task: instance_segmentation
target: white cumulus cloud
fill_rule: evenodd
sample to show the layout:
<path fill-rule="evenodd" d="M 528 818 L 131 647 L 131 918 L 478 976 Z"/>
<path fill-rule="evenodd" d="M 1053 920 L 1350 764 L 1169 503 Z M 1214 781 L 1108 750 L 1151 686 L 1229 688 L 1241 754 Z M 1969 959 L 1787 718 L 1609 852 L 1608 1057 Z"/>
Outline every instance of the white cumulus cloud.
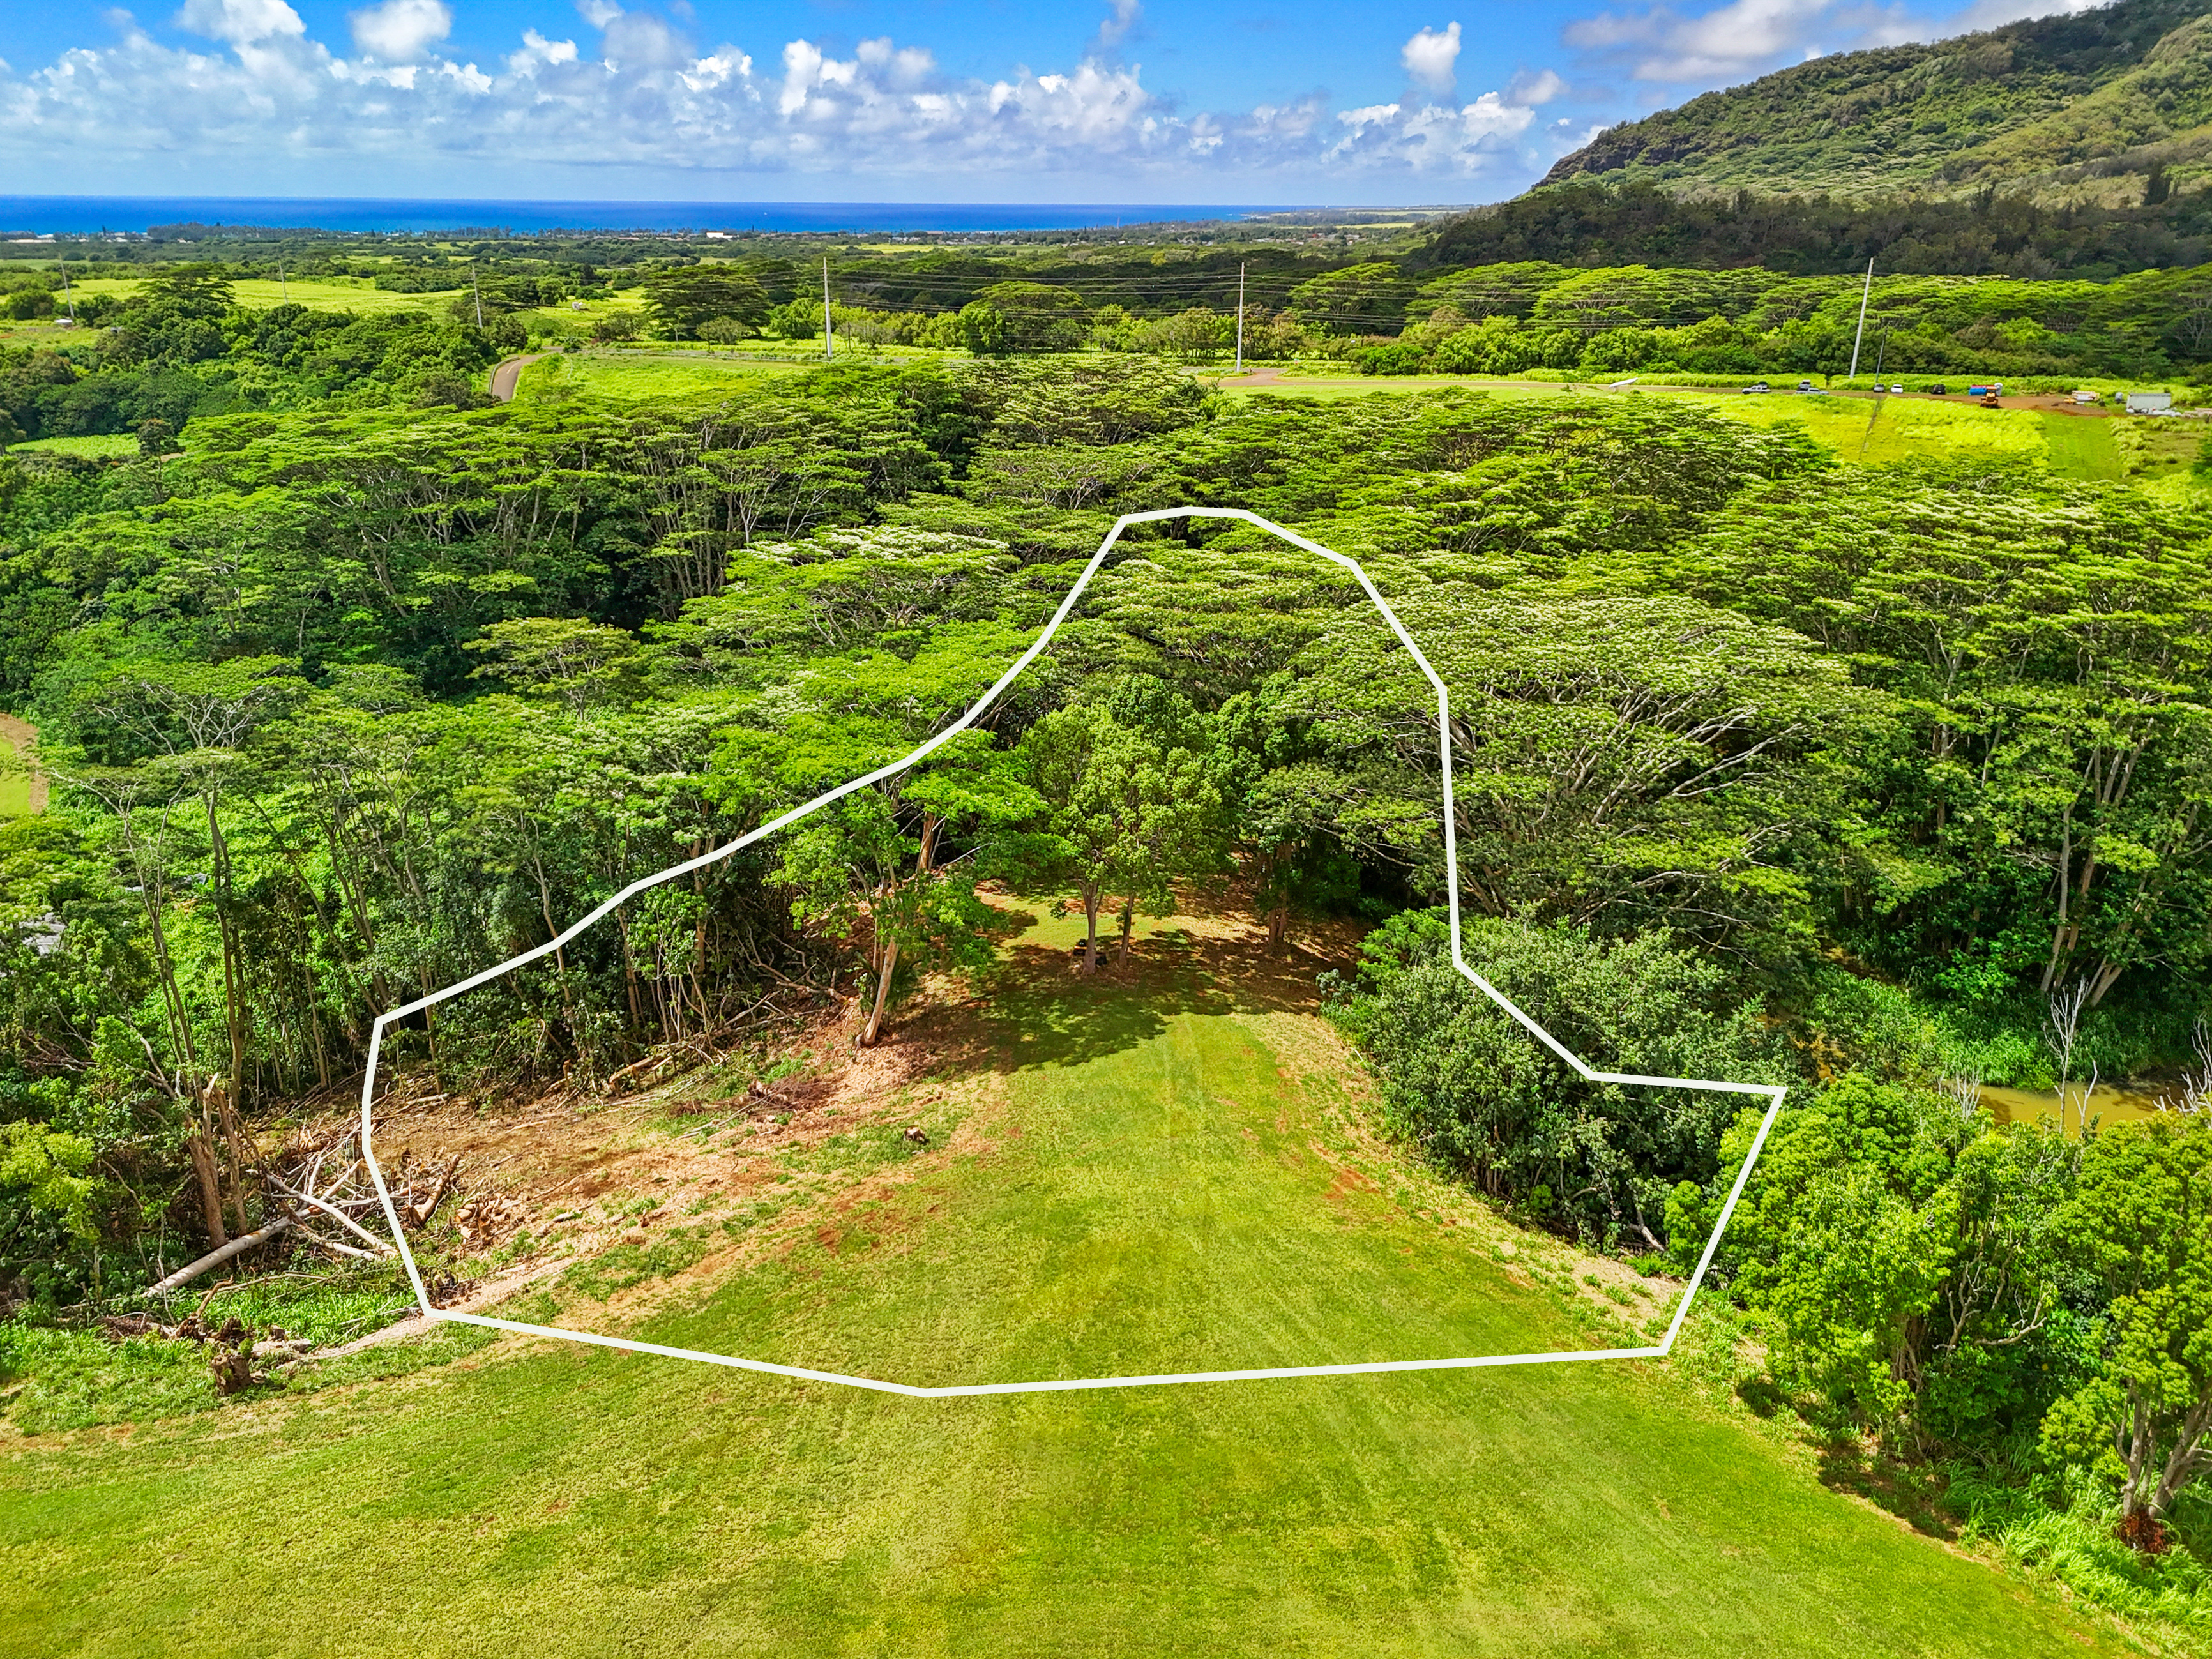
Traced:
<path fill-rule="evenodd" d="M 349 21 L 356 49 L 386 64 L 409 64 L 421 58 L 429 47 L 444 40 L 451 32 L 453 14 L 442 0 L 386 0 L 384 3 L 351 13 Z"/>
<path fill-rule="evenodd" d="M 1399 102 L 1335 112 L 1322 92 L 1241 110 L 1189 112 L 1147 88 L 1142 66 L 1109 49 L 1141 24 L 1139 0 L 1109 0 L 1102 35 L 1058 67 L 1012 66 L 994 77 L 947 73 L 928 47 L 878 35 L 841 52 L 817 40 L 702 43 L 689 7 L 629 11 L 612 0 L 575 0 L 583 40 L 526 28 L 503 54 L 480 65 L 452 56 L 453 0 L 376 0 L 350 13 L 350 40 L 337 51 L 315 38 L 286 0 L 187 0 L 178 21 L 210 44 L 174 46 L 117 13 L 110 43 L 70 48 L 42 67 L 0 69 L 0 173 L 51 177 L 65 162 L 88 184 L 168 177 L 199 188 L 264 186 L 280 176 L 332 188 L 397 193 L 465 176 L 483 191 L 522 180 L 548 194 L 601 195 L 632 182 L 712 179 L 672 192 L 739 199 L 776 173 L 850 181 L 929 179 L 932 192 L 988 194 L 987 178 L 1079 176 L 1091 185 L 1143 191 L 1146 181 L 1236 175 L 1285 200 L 1332 176 L 1481 178 L 1510 188 L 1540 171 L 1543 134 L 1532 133 L 1533 109 L 1565 89 L 1554 71 L 1528 73 L 1470 100 L 1449 96 L 1462 40 L 1457 22 L 1414 35 L 1401 62 L 1419 89 Z"/>
<path fill-rule="evenodd" d="M 1644 9 L 1601 12 L 1568 22 L 1562 38 L 1596 62 L 1644 82 L 1699 88 L 1741 82 L 1787 65 L 1840 52 L 1945 39 L 2025 18 L 2082 12 L 2106 0 L 1975 0 L 1962 9 L 1935 14 L 1913 9 L 1902 0 L 1732 0 L 1694 14 L 1660 0 Z"/>
<path fill-rule="evenodd" d="M 1566 82 L 1553 70 L 1547 68 L 1532 74 L 1525 70 L 1516 73 L 1504 92 L 1507 102 L 1527 107 L 1534 107 L 1554 100 L 1569 91 Z"/>
<path fill-rule="evenodd" d="M 283 0 L 187 0 L 177 15 L 178 26 L 204 37 L 240 46 L 276 37 L 303 37 L 306 25 L 295 9 Z"/>
<path fill-rule="evenodd" d="M 1419 86 L 1440 94 L 1449 94 L 1455 84 L 1455 64 L 1462 46 L 1461 24 L 1454 20 L 1441 32 L 1425 27 L 1407 41 L 1401 50 L 1401 64 L 1407 74 Z"/>

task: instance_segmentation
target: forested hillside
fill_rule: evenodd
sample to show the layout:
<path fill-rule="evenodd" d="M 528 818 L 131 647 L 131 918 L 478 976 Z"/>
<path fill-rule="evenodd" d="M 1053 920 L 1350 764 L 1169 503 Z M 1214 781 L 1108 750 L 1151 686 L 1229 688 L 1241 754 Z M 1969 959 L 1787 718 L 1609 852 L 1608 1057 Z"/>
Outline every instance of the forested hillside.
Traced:
<path fill-rule="evenodd" d="M 804 320 L 736 263 L 648 270 L 640 306 L 374 313 L 243 305 L 219 277 L 187 266 L 115 295 L 100 331 L 9 356 L 1 386 L 16 425 L 134 429 L 125 456 L 0 456 L 0 705 L 35 725 L 52 798 L 0 832 L 0 1338 L 111 1310 L 185 1257 L 271 1214 L 251 1132 L 356 1087 L 374 1015 L 546 940 L 609 895 L 910 750 L 970 702 L 1036 635 L 1118 512 L 1191 504 L 1249 507 L 1362 561 L 1451 687 L 1460 891 L 1474 960 L 1578 1048 L 1642 1073 L 1784 1080 L 1798 1091 L 1718 1271 L 1765 1345 L 1767 1383 L 1817 1426 L 2006 1474 L 2005 1497 L 2102 1547 L 2108 1507 L 2145 1547 L 2205 1536 L 2194 1483 L 2212 1384 L 2199 1334 L 2212 1243 L 2203 1023 L 2212 998 L 2212 520 L 2183 497 L 2066 481 L 2029 462 L 1847 467 L 1788 420 L 1753 426 L 1677 399 L 1437 393 L 1323 402 L 1224 395 L 1166 361 L 1095 347 L 1146 323 L 1066 289 L 1002 282 L 930 321 L 974 337 L 968 353 L 750 376 L 738 393 L 619 404 L 571 391 L 492 406 L 472 376 L 503 349 L 579 316 L 719 345 Z M 758 1041 L 771 1004 L 849 1007 L 863 1046 L 886 1042 L 937 982 L 987 969 L 994 901 L 1078 918 L 1084 974 L 1108 971 L 1143 915 L 1242 906 L 1276 944 L 1323 922 L 1368 939 L 1328 996 L 1377 1079 L 1374 1131 L 1521 1224 L 1666 1274 L 1693 1261 L 1750 1133 L 1725 1097 L 1634 1094 L 1566 1074 L 1442 960 L 1444 806 L 1428 688 L 1345 576 L 1237 526 L 1178 520 L 1128 534 L 1062 638 L 969 738 L 780 838 L 641 897 L 558 952 L 392 1033 L 384 1054 L 403 1084 L 441 1098 L 575 1091 Z M 1577 364 L 1835 347 L 1850 285 L 1763 273 L 1496 267 L 1425 276 L 1365 260 L 1303 281 L 1267 325 L 1347 354 L 1570 349 Z M 1914 282 L 1879 291 L 1893 349 L 2143 362 L 2203 337 L 2194 276 L 2153 272 L 2111 284 Z M 2066 1092 L 2134 1075 L 2189 1109 L 2086 1135 L 2083 1110 L 2007 1127 L 1977 1103 L 1983 1085 Z M 2185 1549 L 2136 1586 L 2161 1619 L 2198 1619 Z"/>
<path fill-rule="evenodd" d="M 1990 188 L 2068 205 L 2128 207 L 2199 189 L 2212 169 L 2212 46 L 2197 0 L 2124 0 L 2094 10 L 2027 21 L 1932 45 L 1889 47 L 1826 56 L 1607 131 L 1553 167 L 1545 185 L 1585 177 L 1651 180 L 1680 195 L 1722 193 L 1968 196 Z"/>

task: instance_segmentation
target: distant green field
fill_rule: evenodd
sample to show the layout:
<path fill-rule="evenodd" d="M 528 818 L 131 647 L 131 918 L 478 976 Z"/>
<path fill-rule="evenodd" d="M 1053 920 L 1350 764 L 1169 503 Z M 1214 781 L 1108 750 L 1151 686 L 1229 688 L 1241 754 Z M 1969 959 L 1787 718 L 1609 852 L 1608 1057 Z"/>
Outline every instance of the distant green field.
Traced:
<path fill-rule="evenodd" d="M 0 1570 L 10 1589 L 0 1655 L 527 1655 L 1373 1656 L 2014 1659 L 2132 1650 L 2096 1623 L 1825 1485 L 1814 1458 L 1726 1391 L 1726 1360 L 1607 1364 L 915 1401 L 571 1346 L 511 1342 L 432 1372 L 111 1431 L 0 1438 Z M 1516 1249 L 1463 1197 L 1358 1137 L 1343 1110 L 1352 1065 L 1312 1012 L 1314 968 L 1178 925 L 1146 929 L 1137 973 L 1085 983 L 1067 971 L 1074 922 L 1042 921 L 1011 945 L 985 998 L 902 1040 L 947 1056 L 900 1108 L 930 1125 L 932 1149 L 914 1154 L 890 1119 L 854 1129 L 847 1156 L 884 1176 L 810 1213 L 735 1272 L 676 1285 L 634 1315 L 594 1306 L 585 1291 L 532 1313 L 720 1352 L 928 1383 L 1591 1347 L 1662 1318 L 1671 1285 L 1623 1289 L 1620 1317 L 1590 1310 L 1571 1250 L 1525 1234 Z"/>
<path fill-rule="evenodd" d="M 0 817 L 18 817 L 30 811 L 29 776 L 14 767 L 17 751 L 12 741 L 0 735 Z"/>
<path fill-rule="evenodd" d="M 43 452 L 98 458 L 135 455 L 138 453 L 137 438 L 132 434 L 52 437 L 29 441 L 9 446 L 9 453 Z"/>
<path fill-rule="evenodd" d="M 2122 461 L 2114 441 L 2116 422 L 2111 420 L 2050 413 L 2041 416 L 2052 469 L 2063 477 L 2092 481 L 2114 481 L 2123 477 Z"/>
<path fill-rule="evenodd" d="M 1605 396 L 1678 399 L 1723 417 L 1765 428 L 1795 421 L 1845 463 L 1878 465 L 1912 459 L 1957 459 L 2014 458 L 2045 461 L 2063 477 L 2088 480 L 2117 480 L 2124 475 L 2122 457 L 2115 447 L 2115 421 L 2033 410 L 1987 410 L 1964 403 L 1916 398 L 1869 398 L 1784 393 L 1754 396 L 1720 391 L 1638 389 L 1614 391 L 1546 381 L 1497 381 L 1413 377 L 1326 378 L 1290 379 L 1256 386 L 1224 377 L 1221 387 L 1232 393 L 1284 395 L 1328 400 L 1385 393 L 1414 393 L 1457 384 L 1501 398 Z"/>
<path fill-rule="evenodd" d="M 2047 460 L 2046 417 L 2040 411 L 1985 410 L 1958 402 L 1906 398 L 1850 398 L 1791 394 L 1748 397 L 1739 394 L 1649 393 L 1652 396 L 1683 397 L 1726 417 L 1765 427 L 1790 420 L 1802 421 L 1813 436 L 1849 463 L 1880 464 L 1917 458 L 1954 459 L 2008 457 Z"/>
<path fill-rule="evenodd" d="M 732 396 L 764 377 L 802 372 L 807 365 L 715 356 L 706 353 L 613 355 L 587 352 L 550 356 L 526 367 L 517 386 L 517 401 L 543 401 L 581 392 L 635 402 Z"/>

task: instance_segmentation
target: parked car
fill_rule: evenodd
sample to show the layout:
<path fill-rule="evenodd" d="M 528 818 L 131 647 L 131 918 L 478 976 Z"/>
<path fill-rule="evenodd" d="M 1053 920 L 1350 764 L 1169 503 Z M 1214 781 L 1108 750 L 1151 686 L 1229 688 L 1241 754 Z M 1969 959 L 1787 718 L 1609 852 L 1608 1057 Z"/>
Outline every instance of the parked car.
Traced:
<path fill-rule="evenodd" d="M 1761 380 L 1745 386 L 1741 391 L 1746 394 L 1769 392 L 1771 389 L 1767 382 Z"/>
<path fill-rule="evenodd" d="M 1936 383 L 1929 388 L 1929 394 L 1939 397 L 1948 395 L 1948 388 L 1944 383 Z"/>
<path fill-rule="evenodd" d="M 1814 391 L 1814 384 L 1808 380 L 1801 380 L 1796 386 L 1796 391 L 1800 392 L 1809 392 Z"/>
<path fill-rule="evenodd" d="M 1905 389 L 1901 384 L 1892 384 L 1888 389 L 1892 394 L 1903 394 Z"/>

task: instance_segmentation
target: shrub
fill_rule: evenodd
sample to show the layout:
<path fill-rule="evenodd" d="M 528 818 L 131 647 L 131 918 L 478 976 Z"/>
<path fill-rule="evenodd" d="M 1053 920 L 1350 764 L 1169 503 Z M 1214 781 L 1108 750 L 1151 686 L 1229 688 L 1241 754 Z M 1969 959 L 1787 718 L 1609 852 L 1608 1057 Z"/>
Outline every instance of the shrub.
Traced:
<path fill-rule="evenodd" d="M 1720 1166 L 1722 1140 L 1741 1097 L 1585 1084 L 1455 969 L 1441 914 L 1403 912 L 1368 937 L 1355 988 L 1337 1009 L 1382 1079 L 1387 1123 L 1446 1170 L 1535 1215 L 1540 1206 L 1556 1224 L 1605 1246 L 1631 1238 L 1656 1251 L 1675 1183 L 1710 1180 Z M 1753 1006 L 1730 1003 L 1721 969 L 1662 934 L 1609 942 L 1570 928 L 1477 920 L 1463 927 L 1468 960 L 1571 1050 L 1622 1070 L 1665 1076 L 1756 1080 L 1773 1068 Z"/>

